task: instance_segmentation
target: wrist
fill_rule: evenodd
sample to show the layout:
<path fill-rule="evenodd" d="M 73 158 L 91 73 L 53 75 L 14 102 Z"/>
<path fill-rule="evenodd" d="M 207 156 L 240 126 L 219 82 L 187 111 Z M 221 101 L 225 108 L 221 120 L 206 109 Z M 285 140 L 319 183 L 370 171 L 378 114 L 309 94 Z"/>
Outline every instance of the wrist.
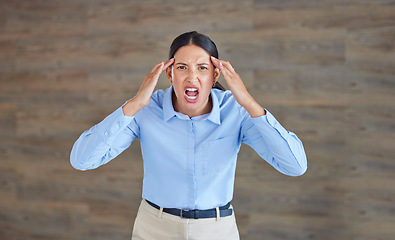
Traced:
<path fill-rule="evenodd" d="M 126 103 L 122 108 L 123 112 L 125 116 L 133 116 L 143 108 L 148 105 L 146 104 L 141 101 L 136 97 Z"/>
<path fill-rule="evenodd" d="M 251 95 L 250 96 L 243 104 L 240 104 L 245 108 L 252 118 L 254 118 L 266 115 L 266 111 L 265 110 L 260 104 L 256 102 L 254 98 L 253 99 Z"/>

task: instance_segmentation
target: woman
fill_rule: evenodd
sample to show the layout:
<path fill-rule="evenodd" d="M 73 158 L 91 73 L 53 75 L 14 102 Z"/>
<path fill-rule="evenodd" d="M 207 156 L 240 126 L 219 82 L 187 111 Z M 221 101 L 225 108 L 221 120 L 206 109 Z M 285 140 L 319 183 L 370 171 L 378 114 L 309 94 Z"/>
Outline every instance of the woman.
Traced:
<path fill-rule="evenodd" d="M 146 76 L 136 96 L 107 117 L 101 122 L 83 133 L 74 145 L 71 154 L 71 164 L 77 169 L 84 170 L 97 168 L 113 159 L 129 146 L 136 137 L 140 139 L 144 164 L 144 172 L 142 200 L 135 222 L 132 239 L 217 239 L 239 239 L 234 213 L 230 203 L 232 199 L 237 155 L 242 142 L 250 146 L 265 160 L 282 173 L 292 176 L 302 175 L 307 170 L 307 161 L 302 143 L 293 133 L 285 130 L 268 111 L 261 107 L 248 92 L 241 79 L 229 62 L 218 59 L 217 47 L 207 36 L 196 32 L 188 32 L 177 37 L 170 46 L 170 60 L 156 64 Z M 168 89 L 153 92 L 159 77 L 165 71 L 171 85 Z M 225 91 L 217 81 L 221 72 L 230 90 Z"/>

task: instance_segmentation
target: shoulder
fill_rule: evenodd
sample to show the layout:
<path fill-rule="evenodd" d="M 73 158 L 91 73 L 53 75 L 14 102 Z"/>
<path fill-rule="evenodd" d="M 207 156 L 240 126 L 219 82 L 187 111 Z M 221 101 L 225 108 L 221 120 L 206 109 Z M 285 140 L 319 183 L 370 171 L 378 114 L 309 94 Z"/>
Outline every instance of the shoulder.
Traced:
<path fill-rule="evenodd" d="M 164 99 L 166 94 L 166 90 L 160 89 L 156 91 L 151 95 L 151 100 L 149 106 L 152 107 L 162 107 L 163 105 Z"/>
<path fill-rule="evenodd" d="M 224 91 L 219 89 L 212 89 L 211 92 L 214 98 L 215 97 L 221 105 L 221 103 L 229 102 L 232 102 L 234 99 L 232 92 L 229 90 Z"/>
<path fill-rule="evenodd" d="M 222 90 L 216 89 L 212 89 L 212 94 L 214 99 L 215 98 L 220 108 L 226 107 L 230 107 L 230 106 L 234 107 L 238 107 L 239 104 L 238 103 L 235 99 L 231 91 L 229 90 L 224 91 Z"/>
<path fill-rule="evenodd" d="M 232 93 L 230 90 L 223 91 L 218 89 L 213 89 L 212 91 L 213 97 L 217 103 L 220 111 L 221 113 L 226 112 L 224 113 L 229 113 L 236 114 L 244 119 L 247 115 L 249 116 L 248 112 L 237 102 Z"/>
<path fill-rule="evenodd" d="M 161 89 L 156 91 L 151 95 L 150 103 L 138 112 L 135 117 L 137 122 L 139 123 L 148 116 L 152 117 L 152 115 L 161 115 L 163 111 L 163 110 L 165 91 Z"/>

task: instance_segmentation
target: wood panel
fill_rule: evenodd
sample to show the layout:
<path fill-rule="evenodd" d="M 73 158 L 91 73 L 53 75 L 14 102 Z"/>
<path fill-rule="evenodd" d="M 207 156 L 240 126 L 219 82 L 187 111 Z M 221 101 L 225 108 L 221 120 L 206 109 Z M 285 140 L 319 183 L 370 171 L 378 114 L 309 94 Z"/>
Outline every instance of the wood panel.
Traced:
<path fill-rule="evenodd" d="M 197 2 L 148 0 L 144 1 L 106 0 L 0 1 L 0 239 L 129 239 L 140 200 L 143 171 L 140 147 L 138 141 L 116 159 L 94 171 L 78 172 L 69 165 L 69 154 L 74 142 L 82 132 L 103 119 L 137 92 L 144 77 L 154 64 L 167 59 L 168 49 L 173 38 L 186 31 L 197 30 L 209 35 L 219 47 L 220 57 L 231 62 L 256 100 L 273 113 L 284 126 L 302 139 L 308 156 L 309 168 L 303 177 L 291 178 L 278 173 L 247 146 L 242 146 L 239 156 L 233 204 L 242 239 L 297 239 L 388 240 L 394 237 L 395 155 L 395 0 L 369 1 L 365 0 L 281 1 L 266 0 L 230 1 L 201 1 Z M 167 88 L 170 82 L 162 75 L 156 88 Z"/>

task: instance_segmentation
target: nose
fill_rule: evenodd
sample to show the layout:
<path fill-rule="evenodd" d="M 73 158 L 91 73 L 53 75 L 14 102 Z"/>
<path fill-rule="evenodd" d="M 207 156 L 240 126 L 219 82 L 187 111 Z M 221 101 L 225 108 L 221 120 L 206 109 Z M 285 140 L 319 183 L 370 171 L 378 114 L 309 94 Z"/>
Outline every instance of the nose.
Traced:
<path fill-rule="evenodd" d="M 189 73 L 188 74 L 187 78 L 188 82 L 194 82 L 198 80 L 198 75 L 197 71 L 191 70 L 187 72 Z"/>

